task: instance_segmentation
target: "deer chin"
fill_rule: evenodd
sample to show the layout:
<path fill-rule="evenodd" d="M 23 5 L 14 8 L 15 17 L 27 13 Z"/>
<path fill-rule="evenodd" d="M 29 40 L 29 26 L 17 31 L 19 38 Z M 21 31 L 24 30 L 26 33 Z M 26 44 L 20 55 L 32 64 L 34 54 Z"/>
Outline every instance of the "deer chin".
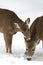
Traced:
<path fill-rule="evenodd" d="M 31 40 L 31 38 L 27 38 L 26 40 L 29 41 L 27 40 Z"/>
<path fill-rule="evenodd" d="M 29 62 L 32 58 L 32 56 L 25 55 L 25 57 Z"/>
<path fill-rule="evenodd" d="M 24 39 L 28 40 L 27 41 L 32 39 L 29 37 L 24 36 Z"/>

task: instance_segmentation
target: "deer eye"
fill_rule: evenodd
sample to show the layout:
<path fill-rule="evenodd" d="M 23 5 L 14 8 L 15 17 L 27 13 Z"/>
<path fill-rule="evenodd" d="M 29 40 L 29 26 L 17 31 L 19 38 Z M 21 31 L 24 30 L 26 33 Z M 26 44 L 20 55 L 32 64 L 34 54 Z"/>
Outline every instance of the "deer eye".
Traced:
<path fill-rule="evenodd" d="M 33 47 L 32 51 L 36 50 L 34 49 Z"/>
<path fill-rule="evenodd" d="M 28 30 L 29 32 L 29 29 Z"/>
<path fill-rule="evenodd" d="M 26 50 L 28 50 L 27 48 Z"/>

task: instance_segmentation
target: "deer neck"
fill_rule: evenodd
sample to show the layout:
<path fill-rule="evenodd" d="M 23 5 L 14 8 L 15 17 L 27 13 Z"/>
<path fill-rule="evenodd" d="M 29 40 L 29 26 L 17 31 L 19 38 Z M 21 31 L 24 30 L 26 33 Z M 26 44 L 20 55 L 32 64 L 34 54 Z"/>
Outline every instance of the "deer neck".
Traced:
<path fill-rule="evenodd" d="M 15 21 L 17 22 L 13 22 L 16 24 L 17 28 L 20 28 L 20 30 L 22 33 L 25 26 L 25 23 L 20 19 L 20 20 Z"/>

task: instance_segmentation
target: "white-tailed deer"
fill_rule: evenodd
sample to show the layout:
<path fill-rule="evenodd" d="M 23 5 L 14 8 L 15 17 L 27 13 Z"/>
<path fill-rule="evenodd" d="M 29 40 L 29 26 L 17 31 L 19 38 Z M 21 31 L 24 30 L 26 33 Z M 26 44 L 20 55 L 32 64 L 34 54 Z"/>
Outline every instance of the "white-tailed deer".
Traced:
<path fill-rule="evenodd" d="M 29 35 L 29 28 L 27 24 L 28 23 L 30 22 L 30 18 L 28 18 L 25 22 L 20 19 L 15 13 L 7 9 L 0 9 L 0 33 L 1 31 L 4 35 L 4 37 L 6 44 L 6 52 L 12 53 L 11 52 L 12 40 L 12 36 L 19 31 L 21 31 L 27 39 Z"/>
<path fill-rule="evenodd" d="M 43 16 L 36 18 L 32 24 L 30 28 L 30 39 L 29 40 L 25 38 L 26 46 L 26 55 L 31 56 L 33 55 L 35 50 L 36 46 L 40 41 L 41 39 L 43 41 Z M 43 47 L 43 42 L 42 44 Z"/>

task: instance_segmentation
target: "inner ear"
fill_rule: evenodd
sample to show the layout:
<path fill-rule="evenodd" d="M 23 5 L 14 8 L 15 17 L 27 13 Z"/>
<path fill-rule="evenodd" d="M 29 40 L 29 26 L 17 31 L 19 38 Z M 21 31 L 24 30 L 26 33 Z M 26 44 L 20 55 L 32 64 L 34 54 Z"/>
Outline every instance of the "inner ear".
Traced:
<path fill-rule="evenodd" d="M 29 24 L 30 22 L 30 18 L 27 18 L 25 22 L 25 24 Z"/>

